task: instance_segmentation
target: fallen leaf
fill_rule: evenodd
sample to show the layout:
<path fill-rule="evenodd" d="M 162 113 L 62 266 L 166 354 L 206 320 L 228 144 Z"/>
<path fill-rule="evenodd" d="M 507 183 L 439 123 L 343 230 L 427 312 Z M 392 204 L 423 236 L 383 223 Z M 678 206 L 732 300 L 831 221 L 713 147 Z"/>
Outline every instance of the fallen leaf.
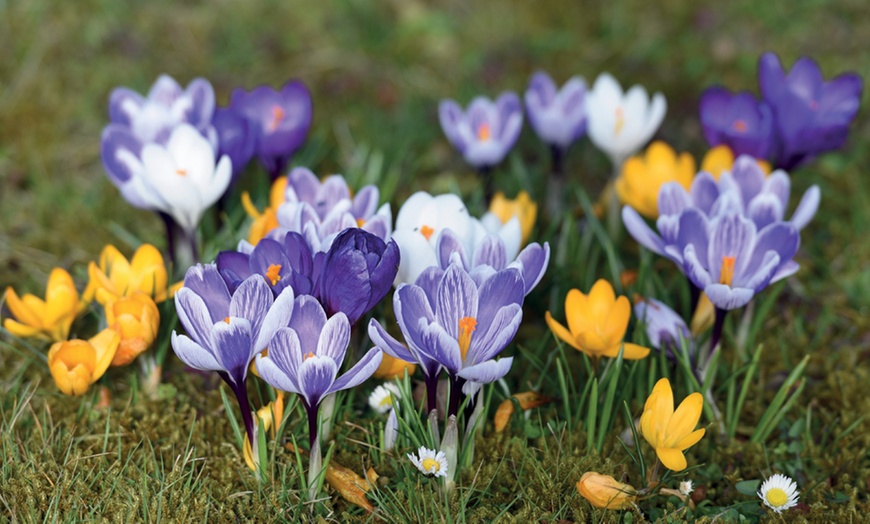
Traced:
<path fill-rule="evenodd" d="M 517 401 L 522 409 L 526 410 L 543 405 L 551 401 L 552 399 L 537 392 L 530 391 L 512 395 Z M 514 403 L 510 398 L 505 400 L 500 404 L 494 417 L 494 421 L 496 432 L 502 432 L 514 411 Z"/>

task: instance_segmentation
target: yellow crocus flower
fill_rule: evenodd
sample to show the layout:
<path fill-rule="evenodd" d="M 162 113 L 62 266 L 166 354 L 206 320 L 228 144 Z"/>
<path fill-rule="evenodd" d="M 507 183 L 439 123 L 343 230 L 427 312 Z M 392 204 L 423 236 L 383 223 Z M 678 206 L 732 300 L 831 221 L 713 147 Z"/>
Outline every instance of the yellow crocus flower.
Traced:
<path fill-rule="evenodd" d="M 81 302 L 72 278 L 68 272 L 61 268 L 54 268 L 51 273 L 47 282 L 45 300 L 27 293 L 20 298 L 10 286 L 6 291 L 6 304 L 15 319 L 6 318 L 3 325 L 11 333 L 19 337 L 36 337 L 59 341 L 67 339 L 73 321 L 84 308 L 85 304 Z"/>
<path fill-rule="evenodd" d="M 630 157 L 624 164 L 620 175 L 615 182 L 615 188 L 621 202 L 630 206 L 646 217 L 653 219 L 658 218 L 658 196 L 660 188 L 667 182 L 677 182 L 688 191 L 696 171 L 695 159 L 688 153 L 677 154 L 668 144 L 657 140 L 651 144 L 644 155 Z"/>
<path fill-rule="evenodd" d="M 286 201 L 286 191 L 288 179 L 285 175 L 275 180 L 270 190 L 269 206 L 261 212 L 256 208 L 251 200 L 250 196 L 246 191 L 242 195 L 242 203 L 244 208 L 253 221 L 249 230 L 248 242 L 254 246 L 271 231 L 278 227 L 277 212 L 278 208 Z"/>
<path fill-rule="evenodd" d="M 136 291 L 128 297 L 122 297 L 106 306 L 105 310 L 107 324 L 117 332 L 121 338 L 119 345 L 111 364 L 113 366 L 123 366 L 129 364 L 140 354 L 149 348 L 156 338 L 160 321 L 159 311 L 155 303 L 150 296 L 140 291 Z"/>
<path fill-rule="evenodd" d="M 735 160 L 734 154 L 728 146 L 723 144 L 711 148 L 704 157 L 701 164 L 701 171 L 710 173 L 714 179 L 718 181 L 722 173 L 731 170 Z M 766 175 L 769 175 L 771 171 L 771 166 L 769 162 L 759 159 L 755 159 Z"/>
<path fill-rule="evenodd" d="M 88 270 L 90 281 L 84 295 L 89 302 L 95 298 L 101 305 L 105 306 L 123 296 L 129 296 L 138 290 L 152 297 L 155 302 L 161 302 L 172 296 L 175 286 L 171 290 L 168 286 L 168 275 L 162 255 L 153 245 L 143 244 L 138 248 L 129 262 L 113 245 L 106 245 L 100 256 L 99 263 L 90 262 Z"/>
<path fill-rule="evenodd" d="M 600 474 L 596 472 L 585 472 L 575 487 L 579 494 L 585 498 L 595 507 L 603 509 L 619 510 L 631 508 L 636 500 L 636 489 L 630 485 L 618 481 L 611 476 Z"/>
<path fill-rule="evenodd" d="M 519 192 L 515 199 L 507 199 L 502 192 L 498 192 L 493 197 L 489 207 L 489 212 L 496 216 L 504 225 L 512 218 L 516 216 L 520 223 L 521 231 L 522 244 L 526 245 L 536 221 L 537 213 L 537 204 L 532 200 L 527 192 L 523 190 Z"/>
<path fill-rule="evenodd" d="M 657 382 L 646 402 L 640 421 L 641 431 L 645 439 L 654 449 L 658 458 L 664 466 L 673 471 L 681 471 L 688 466 L 683 451 L 695 444 L 705 435 L 705 428 L 694 430 L 698 423 L 703 406 L 703 396 L 697 392 L 687 396 L 675 411 L 673 394 L 668 378 L 663 378 Z"/>
<path fill-rule="evenodd" d="M 385 380 L 392 380 L 396 378 L 402 378 L 407 368 L 409 377 L 413 375 L 416 369 L 416 364 L 392 357 L 384 353 L 381 363 L 372 376 L 373 378 Z"/>
<path fill-rule="evenodd" d="M 612 285 L 602 278 L 595 283 L 587 296 L 577 289 L 570 290 L 567 295 L 565 305 L 568 329 L 554 319 L 548 310 L 545 316 L 548 325 L 556 337 L 593 358 L 608 357 L 616 357 L 623 346 L 623 359 L 644 359 L 649 353 L 650 349 L 631 343 L 623 343 L 631 312 L 629 300 L 624 296 L 616 297 Z"/>
<path fill-rule="evenodd" d="M 78 396 L 84 394 L 91 384 L 95 382 L 105 373 L 112 361 L 120 341 L 120 337 L 112 328 L 107 328 L 87 341 L 78 339 L 67 341 L 56 342 L 50 349 L 48 355 L 48 363 L 50 371 L 58 388 L 65 394 Z"/>

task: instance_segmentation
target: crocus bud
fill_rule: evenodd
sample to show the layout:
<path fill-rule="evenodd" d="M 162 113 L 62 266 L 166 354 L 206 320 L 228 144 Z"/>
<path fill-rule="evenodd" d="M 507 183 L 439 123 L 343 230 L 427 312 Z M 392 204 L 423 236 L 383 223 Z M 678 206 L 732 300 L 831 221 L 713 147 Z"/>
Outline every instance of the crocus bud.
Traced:
<path fill-rule="evenodd" d="M 78 339 L 58 342 L 52 345 L 48 354 L 48 366 L 58 388 L 65 394 L 78 396 L 84 394 L 92 383 L 97 381 L 105 372 L 111 363 L 120 342 L 120 337 L 114 330 L 107 328 L 87 341 Z"/>
<path fill-rule="evenodd" d="M 409 376 L 413 375 L 416 369 L 416 364 L 409 362 L 384 354 L 381 364 L 372 376 L 375 378 L 385 380 L 392 380 L 396 378 L 403 378 L 406 368 Z"/>
<path fill-rule="evenodd" d="M 118 333 L 121 338 L 118 348 L 112 361 L 112 366 L 124 366 L 129 364 L 140 354 L 149 348 L 156 338 L 160 320 L 159 311 L 154 301 L 147 294 L 137 291 L 131 295 L 119 299 L 106 306 L 106 320 L 108 325 Z"/>
<path fill-rule="evenodd" d="M 634 487 L 617 481 L 612 476 L 600 474 L 596 472 L 585 472 L 576 486 L 578 492 L 594 506 L 598 508 L 617 510 L 631 508 L 636 498 L 636 491 Z"/>
<path fill-rule="evenodd" d="M 456 474 L 459 468 L 457 463 L 458 453 L 458 429 L 455 415 L 450 415 L 446 427 L 444 436 L 442 440 L 440 449 L 446 456 L 447 463 L 451 466 L 446 479 L 446 486 L 448 492 L 455 486 Z"/>

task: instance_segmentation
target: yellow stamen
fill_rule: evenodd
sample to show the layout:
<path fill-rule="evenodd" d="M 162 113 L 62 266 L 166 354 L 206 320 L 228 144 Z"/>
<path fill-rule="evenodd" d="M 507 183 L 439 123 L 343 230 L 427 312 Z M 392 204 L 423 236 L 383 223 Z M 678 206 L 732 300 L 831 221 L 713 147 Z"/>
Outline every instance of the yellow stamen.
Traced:
<path fill-rule="evenodd" d="M 426 225 L 423 225 L 419 230 L 421 234 L 425 237 L 427 241 L 430 240 L 431 237 L 434 232 L 434 229 Z"/>
<path fill-rule="evenodd" d="M 285 113 L 282 107 L 276 105 L 272 107 L 272 121 L 269 126 L 269 130 L 273 132 L 276 130 L 283 120 L 285 116 Z"/>
<path fill-rule="evenodd" d="M 280 271 L 283 265 L 277 264 L 271 264 L 268 268 L 264 276 L 270 281 L 272 286 L 276 285 L 281 278 L 280 275 Z"/>
<path fill-rule="evenodd" d="M 246 191 L 241 194 L 241 200 L 243 207 L 247 213 L 250 217 L 256 219 L 260 217 L 261 215 L 260 211 L 254 205 L 248 192 Z"/>
<path fill-rule="evenodd" d="M 475 331 L 477 323 L 476 319 L 472 317 L 464 317 L 459 320 L 459 333 L 458 340 L 460 348 L 462 360 L 465 361 L 467 353 L 469 349 L 473 332 Z"/>
<path fill-rule="evenodd" d="M 742 133 L 747 131 L 748 127 L 748 126 L 745 121 L 738 119 L 733 124 L 733 128 L 738 132 Z"/>
<path fill-rule="evenodd" d="M 620 107 L 615 110 L 616 115 L 615 126 L 615 134 L 618 135 L 620 134 L 624 126 L 624 115 L 623 111 L 621 107 Z"/>
<path fill-rule="evenodd" d="M 478 140 L 482 141 L 486 141 L 490 140 L 491 136 L 491 129 L 489 124 L 485 123 L 479 126 L 477 130 L 477 136 Z"/>
<path fill-rule="evenodd" d="M 306 360 L 315 356 L 316 355 L 312 352 L 308 352 L 303 356 L 303 360 Z"/>
<path fill-rule="evenodd" d="M 359 219 L 356 219 L 357 227 L 362 228 L 365 224 L 366 223 L 365 219 L 361 218 L 357 218 Z"/>
<path fill-rule="evenodd" d="M 176 169 L 176 174 L 180 176 L 185 176 L 187 175 L 187 171 L 184 169 Z"/>
<path fill-rule="evenodd" d="M 724 256 L 722 262 L 720 273 L 720 278 L 719 283 L 730 286 L 733 278 L 735 261 L 735 257 Z"/>
<path fill-rule="evenodd" d="M 788 497 L 785 491 L 780 488 L 771 488 L 765 495 L 767 502 L 771 505 L 775 507 L 779 507 L 784 505 L 788 502 Z"/>
<path fill-rule="evenodd" d="M 422 462 L 423 469 L 429 473 L 437 473 L 440 469 L 440 464 L 437 460 L 430 458 L 425 458 Z"/>

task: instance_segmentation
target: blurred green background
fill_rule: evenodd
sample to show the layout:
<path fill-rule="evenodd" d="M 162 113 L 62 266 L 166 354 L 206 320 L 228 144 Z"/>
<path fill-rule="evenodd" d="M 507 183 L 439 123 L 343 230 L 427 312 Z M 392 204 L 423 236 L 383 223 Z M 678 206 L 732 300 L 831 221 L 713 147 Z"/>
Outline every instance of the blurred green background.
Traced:
<path fill-rule="evenodd" d="M 124 85 L 145 93 L 160 73 L 168 73 L 184 85 L 198 75 L 211 80 L 222 105 L 235 87 L 278 86 L 290 78 L 300 78 L 311 88 L 316 106 L 311 139 L 300 155 L 317 173 L 344 172 L 354 179 L 360 145 L 382 156 L 385 168 L 400 173 L 399 193 L 392 196 L 394 208 L 414 189 L 442 190 L 469 173 L 443 137 L 437 122 L 437 100 L 451 96 L 463 104 L 479 93 L 494 96 L 504 90 L 524 91 L 529 76 L 537 69 L 549 71 L 559 83 L 576 74 L 591 83 L 602 70 L 612 72 L 626 87 L 637 82 L 668 97 L 668 114 L 658 137 L 699 156 L 705 148 L 697 119 L 697 100 L 704 87 L 714 83 L 756 91 L 755 69 L 759 54 L 775 50 L 789 66 L 800 54 L 815 57 L 828 77 L 846 70 L 870 73 L 870 18 L 865 0 L 768 3 L 746 0 L 729 2 L 565 1 L 550 2 L 502 1 L 339 0 L 334 2 L 160 1 L 155 2 L 4 0 L 0 2 L 0 270 L 0 286 L 14 283 L 20 290 L 41 292 L 49 269 L 58 264 L 79 272 L 110 241 L 129 253 L 128 236 L 162 245 L 162 226 L 154 214 L 129 207 L 105 177 L 99 158 L 100 133 L 107 120 L 107 100 L 113 87 Z M 800 190 L 812 181 L 823 185 L 823 218 L 809 231 L 830 246 L 820 254 L 855 303 L 866 306 L 870 277 L 861 267 L 869 249 L 851 242 L 867 231 L 868 198 L 863 173 L 867 164 L 868 120 L 862 110 L 847 152 L 830 156 L 795 175 Z M 608 175 L 605 158 L 586 142 L 572 151 L 573 175 L 597 184 Z M 517 149 L 524 159 L 535 159 L 544 152 L 527 128 Z"/>

